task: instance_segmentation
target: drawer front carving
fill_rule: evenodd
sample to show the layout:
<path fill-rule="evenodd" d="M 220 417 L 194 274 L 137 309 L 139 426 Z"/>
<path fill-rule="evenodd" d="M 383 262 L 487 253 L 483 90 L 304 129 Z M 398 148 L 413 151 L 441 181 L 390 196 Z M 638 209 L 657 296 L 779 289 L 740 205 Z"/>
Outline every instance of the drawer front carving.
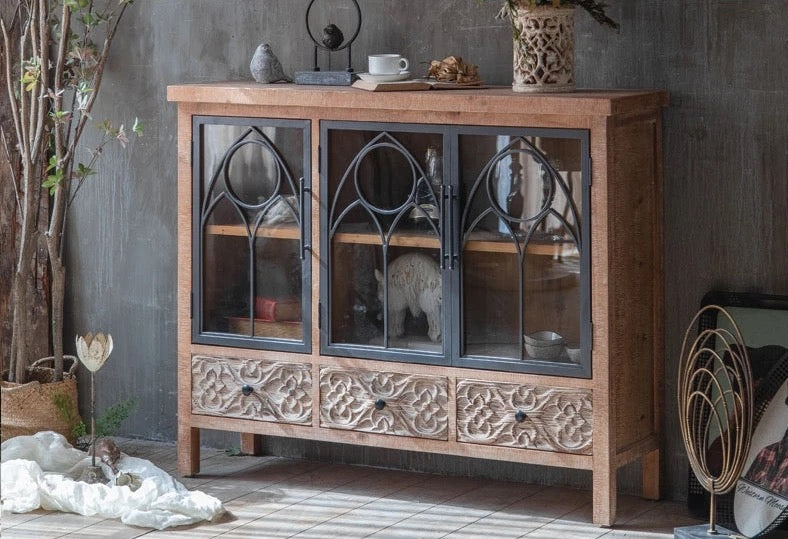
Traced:
<path fill-rule="evenodd" d="M 192 356 L 192 413 L 199 414 L 295 424 L 312 424 L 312 388 L 311 365 L 259 360 L 202 356 Z"/>
<path fill-rule="evenodd" d="M 590 390 L 563 388 L 555 388 L 469 380 L 457 380 L 457 433 L 459 441 L 465 442 L 581 454 L 592 454 L 592 398 Z"/>
<path fill-rule="evenodd" d="M 448 380 L 444 377 L 322 367 L 320 371 L 320 426 L 325 427 L 424 438 L 448 440 Z"/>

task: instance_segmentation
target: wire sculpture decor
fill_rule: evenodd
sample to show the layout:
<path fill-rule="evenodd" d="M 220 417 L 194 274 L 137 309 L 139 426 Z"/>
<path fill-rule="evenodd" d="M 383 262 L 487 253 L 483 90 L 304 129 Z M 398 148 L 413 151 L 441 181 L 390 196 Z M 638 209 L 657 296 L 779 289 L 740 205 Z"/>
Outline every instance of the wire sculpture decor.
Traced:
<path fill-rule="evenodd" d="M 310 0 L 305 13 L 305 23 L 308 36 L 313 44 L 313 66 L 311 71 L 297 71 L 295 77 L 295 83 L 300 84 L 341 85 L 350 85 L 356 78 L 351 63 L 352 44 L 358 36 L 362 25 L 362 13 L 357 0 L 349 0 L 352 4 L 352 11 L 355 15 L 355 24 L 350 38 L 346 38 L 344 33 L 337 25 L 330 23 L 322 29 L 320 36 L 316 36 L 310 25 L 310 14 L 317 0 Z M 331 53 L 346 50 L 346 66 L 344 71 L 331 71 Z M 318 53 L 320 49 L 327 52 L 329 65 L 327 71 L 322 71 L 318 62 Z"/>
<path fill-rule="evenodd" d="M 749 452 L 753 419 L 753 384 L 748 354 L 738 325 L 726 310 L 716 305 L 710 305 L 701 309 L 693 318 L 685 334 L 680 359 L 677 390 L 680 428 L 691 467 L 699 482 L 710 494 L 709 524 L 708 535 L 718 534 L 716 523 L 716 496 L 726 494 L 734 488 L 740 476 Z M 732 330 L 721 327 L 704 329 L 690 344 L 690 336 L 699 318 L 705 313 L 714 310 L 726 318 Z"/>

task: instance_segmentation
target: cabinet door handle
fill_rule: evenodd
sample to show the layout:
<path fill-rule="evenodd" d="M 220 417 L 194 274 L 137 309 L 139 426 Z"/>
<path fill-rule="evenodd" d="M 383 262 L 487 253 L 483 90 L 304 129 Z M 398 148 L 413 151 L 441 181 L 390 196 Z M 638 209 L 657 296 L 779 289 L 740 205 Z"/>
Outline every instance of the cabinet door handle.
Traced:
<path fill-rule="evenodd" d="M 458 229 L 459 223 L 455 222 L 459 213 L 457 206 L 457 201 L 459 197 L 458 192 L 459 188 L 450 184 L 449 197 L 450 224 L 451 242 L 451 256 L 450 269 L 454 270 L 458 266 L 460 255 L 460 239 L 462 235 L 462 231 Z"/>
<path fill-rule="evenodd" d="M 448 185 L 446 189 L 446 212 L 449 230 L 447 241 L 449 242 L 449 251 L 446 256 L 449 260 L 449 269 L 454 270 L 454 209 L 451 202 L 451 193 L 454 189 L 454 185 Z"/>
<path fill-rule="evenodd" d="M 253 387 L 247 384 L 244 384 L 241 389 L 241 391 L 244 396 L 249 396 L 252 392 L 253 394 L 254 390 Z"/>
<path fill-rule="evenodd" d="M 446 186 L 443 184 L 440 185 L 440 221 L 442 237 L 439 238 L 440 250 L 440 269 L 443 270 L 446 268 L 446 260 L 449 256 L 446 251 L 446 247 L 445 245 L 446 241 L 450 242 L 450 235 L 448 240 L 446 236 L 446 213 L 447 209 L 446 198 Z"/>
<path fill-rule="evenodd" d="M 522 422 L 527 418 L 527 414 L 524 412 L 520 410 L 518 410 L 515 414 L 515 420 L 518 422 Z"/>
<path fill-rule="evenodd" d="M 299 180 L 299 231 L 300 253 L 300 260 L 305 260 L 305 251 L 309 249 L 310 247 L 308 243 L 305 239 L 305 232 L 306 228 L 305 226 L 306 216 L 304 200 L 305 201 L 304 195 L 307 190 L 304 185 L 304 179 L 302 176 Z"/>
<path fill-rule="evenodd" d="M 377 410 L 381 410 L 385 408 L 386 404 L 385 400 L 381 399 L 377 399 L 374 404 L 375 409 Z"/>

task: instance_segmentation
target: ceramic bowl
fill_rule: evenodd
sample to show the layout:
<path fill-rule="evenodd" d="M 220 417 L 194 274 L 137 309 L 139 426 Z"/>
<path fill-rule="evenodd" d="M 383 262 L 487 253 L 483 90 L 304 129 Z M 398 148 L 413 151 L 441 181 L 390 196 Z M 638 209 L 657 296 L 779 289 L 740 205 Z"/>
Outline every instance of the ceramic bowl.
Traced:
<path fill-rule="evenodd" d="M 552 331 L 540 331 L 523 336 L 526 351 L 529 357 L 536 359 L 553 359 L 559 356 L 563 348 L 563 339 L 561 335 Z"/>
<path fill-rule="evenodd" d="M 566 351 L 568 357 L 571 362 L 578 364 L 581 362 L 582 357 L 580 348 L 574 348 L 567 346 Z"/>

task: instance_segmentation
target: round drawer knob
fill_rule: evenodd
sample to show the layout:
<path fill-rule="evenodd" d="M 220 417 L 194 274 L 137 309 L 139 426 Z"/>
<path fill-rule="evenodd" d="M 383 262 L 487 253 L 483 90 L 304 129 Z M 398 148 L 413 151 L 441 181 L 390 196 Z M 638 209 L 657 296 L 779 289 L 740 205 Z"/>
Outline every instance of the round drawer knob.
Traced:
<path fill-rule="evenodd" d="M 254 392 L 254 391 L 253 387 L 247 384 L 246 384 L 244 385 L 243 385 L 241 390 L 243 394 L 243 395 L 248 396 L 252 393 Z"/>
<path fill-rule="evenodd" d="M 386 407 L 386 403 L 383 399 L 379 399 L 375 401 L 374 405 L 375 409 L 380 410 L 381 410 Z"/>
<path fill-rule="evenodd" d="M 520 410 L 518 410 L 515 414 L 515 419 L 517 422 L 521 422 L 525 420 L 527 418 L 527 414 L 524 412 Z"/>

